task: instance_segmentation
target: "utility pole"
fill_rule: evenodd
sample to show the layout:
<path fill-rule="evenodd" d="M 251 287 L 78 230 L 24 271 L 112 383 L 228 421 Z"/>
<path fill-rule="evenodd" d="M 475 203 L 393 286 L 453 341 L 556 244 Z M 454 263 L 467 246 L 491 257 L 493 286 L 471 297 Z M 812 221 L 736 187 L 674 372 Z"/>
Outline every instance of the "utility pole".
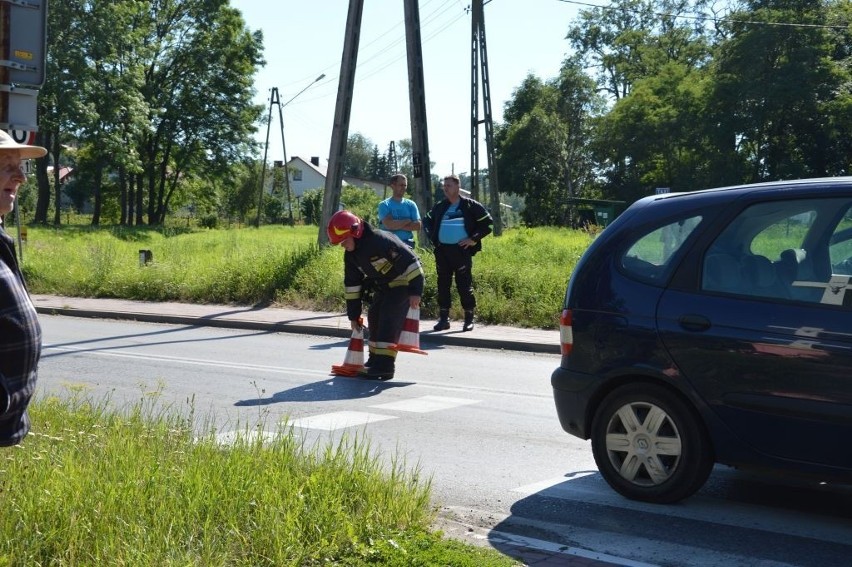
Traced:
<path fill-rule="evenodd" d="M 472 0 L 472 54 L 471 65 L 472 71 L 471 82 L 472 86 L 471 109 L 471 197 L 479 201 L 479 146 L 478 139 L 479 125 L 483 122 L 485 126 L 486 148 L 488 167 L 491 213 L 494 220 L 494 233 L 496 237 L 502 234 L 502 223 L 496 163 L 494 156 L 493 127 L 488 66 L 483 4 L 483 0 Z M 480 70 L 482 81 L 484 120 L 480 122 L 478 98 Z"/>
<path fill-rule="evenodd" d="M 415 186 L 413 194 L 415 203 L 424 214 L 431 209 L 433 202 L 432 182 L 431 178 L 425 98 L 425 90 L 418 0 L 404 0 L 408 69 L 413 171 Z M 430 242 L 425 232 L 425 228 L 421 228 L 418 240 L 422 247 Z"/>
<path fill-rule="evenodd" d="M 272 116 L 272 109 L 273 105 L 278 105 L 279 121 L 284 159 L 283 158 L 284 170 L 285 188 L 290 208 L 290 220 L 292 225 L 292 208 L 290 202 L 290 195 L 289 176 L 286 169 L 287 157 L 284 136 L 282 106 L 281 106 L 277 87 L 273 87 L 270 99 L 264 155 L 261 165 L 260 187 L 256 223 L 256 227 L 260 228 L 261 220 L 262 208 L 266 167 L 269 144 L 269 138 Z"/>
<path fill-rule="evenodd" d="M 396 151 L 395 146 L 395 141 L 390 141 L 387 157 L 387 162 L 389 171 L 393 174 L 398 173 L 398 163 Z"/>
<path fill-rule="evenodd" d="M 343 167 L 347 142 L 359 42 L 364 0 L 350 0 L 345 35 L 333 128 L 329 153 L 329 157 L 323 201 L 321 224 L 318 236 L 318 245 L 323 246 L 328 244 L 328 236 L 325 228 L 332 215 L 339 209 Z"/>
<path fill-rule="evenodd" d="M 326 77 L 322 74 L 315 79 L 285 103 L 281 104 L 277 87 L 273 87 L 270 99 L 267 127 L 267 131 L 260 183 L 260 192 L 258 204 L 258 210 L 256 222 L 256 226 L 260 227 L 261 211 L 266 169 L 266 162 L 269 145 L 269 133 L 271 125 L 272 113 L 272 106 L 277 104 L 278 110 L 283 156 L 284 180 L 289 212 L 289 222 L 292 227 L 294 223 L 292 209 L 292 199 L 291 190 L 289 182 L 289 172 L 287 168 L 287 157 L 284 133 L 283 120 L 283 108 L 292 102 L 314 84 Z"/>
<path fill-rule="evenodd" d="M 350 0 L 345 34 L 338 92 L 323 202 L 321 226 L 318 236 L 318 245 L 328 245 L 328 238 L 325 228 L 326 223 L 339 208 L 343 165 L 346 149 L 363 8 L 363 0 Z M 413 160 L 415 184 L 414 199 L 421 210 L 430 210 L 432 202 L 431 180 L 426 115 L 418 0 L 404 0 L 408 63 L 410 109 L 411 119 Z M 429 242 L 422 230 L 419 241 L 423 243 Z"/>

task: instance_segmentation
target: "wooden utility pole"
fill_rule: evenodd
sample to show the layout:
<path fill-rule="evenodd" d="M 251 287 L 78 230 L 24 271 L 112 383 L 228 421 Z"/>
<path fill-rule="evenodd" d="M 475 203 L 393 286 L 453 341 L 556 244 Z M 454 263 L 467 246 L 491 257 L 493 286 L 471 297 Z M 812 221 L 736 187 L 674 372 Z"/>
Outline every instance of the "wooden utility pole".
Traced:
<path fill-rule="evenodd" d="M 413 171 L 415 185 L 414 200 L 423 216 L 432 208 L 433 196 L 429 152 L 422 50 L 418 0 L 405 0 L 404 5 L 408 69 Z M 424 228 L 421 228 L 418 240 L 421 246 L 428 247 L 429 241 Z"/>
<path fill-rule="evenodd" d="M 322 246 L 328 244 L 328 237 L 325 229 L 331 216 L 339 209 L 343 167 L 347 142 L 363 7 L 363 0 L 350 0 L 343 51 L 336 107 L 322 209 L 321 225 L 317 243 Z M 421 211 L 428 211 L 432 205 L 432 194 L 422 57 L 418 0 L 404 0 L 408 63 L 410 108 L 415 189 L 414 199 Z M 422 229 L 419 240 L 422 245 L 429 242 Z"/>
<path fill-rule="evenodd" d="M 489 192 L 492 216 L 494 220 L 494 233 L 496 237 L 502 234 L 502 222 L 496 162 L 494 156 L 493 125 L 491 105 L 489 75 L 487 60 L 487 51 L 484 19 L 483 0 L 472 0 L 472 39 L 471 66 L 472 70 L 471 81 L 472 86 L 471 109 L 471 194 L 474 199 L 479 200 L 479 145 L 478 140 L 479 124 L 484 123 L 485 129 L 489 182 Z M 482 81 L 484 120 L 480 121 L 478 101 L 480 70 Z"/>
<path fill-rule="evenodd" d="M 329 155 L 329 160 L 323 197 L 321 224 L 318 236 L 318 245 L 323 246 L 329 244 L 326 229 L 327 224 L 332 215 L 339 209 L 343 170 L 351 110 L 363 7 L 363 0 L 350 0 L 345 34 L 337 99 Z"/>

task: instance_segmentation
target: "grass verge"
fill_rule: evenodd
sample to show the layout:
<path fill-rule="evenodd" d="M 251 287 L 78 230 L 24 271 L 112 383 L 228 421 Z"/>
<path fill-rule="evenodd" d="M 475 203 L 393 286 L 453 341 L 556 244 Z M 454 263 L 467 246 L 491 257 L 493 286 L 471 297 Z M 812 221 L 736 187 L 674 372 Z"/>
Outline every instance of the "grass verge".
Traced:
<path fill-rule="evenodd" d="M 140 300 L 251 305 L 276 303 L 306 310 L 343 311 L 342 251 L 339 247 L 319 248 L 316 244 L 317 226 L 265 226 L 258 228 L 171 231 L 146 228 L 65 226 L 58 228 L 30 227 L 24 250 L 24 270 L 32 293 L 90 297 L 111 297 Z M 560 228 L 542 227 L 507 229 L 501 237 L 489 236 L 483 243 L 483 250 L 474 257 L 474 286 L 476 291 L 478 319 L 484 323 L 548 329 L 557 328 L 566 283 L 578 260 L 592 240 L 587 232 Z M 434 255 L 429 250 L 417 248 L 426 276 L 421 317 L 435 318 L 437 310 Z M 153 264 L 139 266 L 140 249 L 153 251 Z M 459 320 L 463 314 L 454 290 L 451 317 Z"/>
<path fill-rule="evenodd" d="M 434 519 L 428 480 L 406 470 L 402 462 L 383 463 L 363 440 L 351 438 L 308 449 L 290 430 L 282 429 L 270 441 L 247 435 L 226 446 L 217 442 L 215 431 L 205 427 L 199 436 L 192 417 L 159 407 L 150 399 L 121 412 L 109 411 L 108 400 L 97 402 L 76 394 L 67 398 L 47 397 L 32 404 L 33 429 L 22 445 L 0 452 L 0 487 L 6 513 L 0 515 L 0 565 L 260 566 L 367 565 L 414 566 L 438 565 L 499 567 L 517 564 L 493 550 L 469 547 L 428 529 Z"/>

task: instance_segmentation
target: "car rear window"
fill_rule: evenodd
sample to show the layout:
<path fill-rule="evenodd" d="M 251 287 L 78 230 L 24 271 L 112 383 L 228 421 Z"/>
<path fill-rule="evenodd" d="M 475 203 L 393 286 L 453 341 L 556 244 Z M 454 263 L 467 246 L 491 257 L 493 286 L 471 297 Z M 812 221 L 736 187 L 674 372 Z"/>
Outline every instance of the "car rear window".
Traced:
<path fill-rule="evenodd" d="M 671 261 L 695 228 L 703 218 L 699 215 L 676 221 L 654 229 L 637 238 L 624 254 L 621 260 L 621 266 L 626 273 L 640 280 L 651 282 L 658 282 L 664 280 L 669 271 Z"/>

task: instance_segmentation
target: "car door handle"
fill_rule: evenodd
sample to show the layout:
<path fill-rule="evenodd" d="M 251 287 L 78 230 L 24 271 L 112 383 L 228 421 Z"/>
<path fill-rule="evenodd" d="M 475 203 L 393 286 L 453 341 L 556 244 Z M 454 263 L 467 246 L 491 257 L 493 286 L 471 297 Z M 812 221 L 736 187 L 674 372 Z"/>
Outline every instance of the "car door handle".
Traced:
<path fill-rule="evenodd" d="M 691 315 L 682 315 L 678 320 L 681 327 L 688 331 L 692 331 L 696 332 L 705 331 L 711 327 L 711 322 L 707 317 L 700 315 L 689 314 Z"/>

